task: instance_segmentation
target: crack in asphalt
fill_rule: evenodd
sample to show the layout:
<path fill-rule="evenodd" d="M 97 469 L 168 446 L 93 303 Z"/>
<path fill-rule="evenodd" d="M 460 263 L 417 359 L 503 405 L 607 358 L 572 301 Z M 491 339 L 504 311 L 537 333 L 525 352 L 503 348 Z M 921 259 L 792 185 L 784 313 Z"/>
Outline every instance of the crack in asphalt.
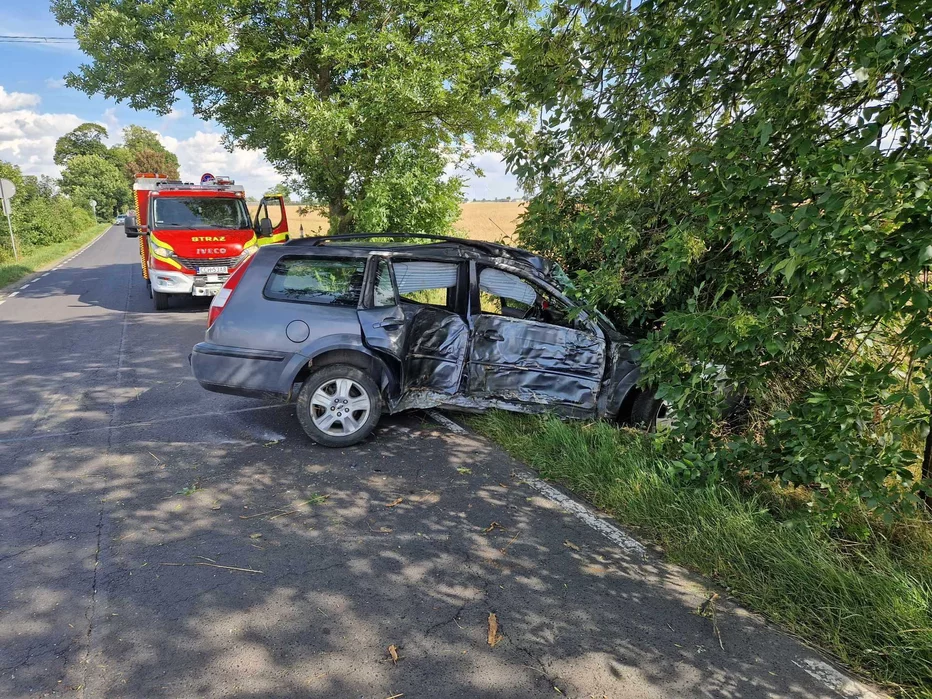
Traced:
<path fill-rule="evenodd" d="M 88 609 L 85 614 L 88 624 L 88 629 L 86 635 L 87 643 L 85 652 L 84 669 L 84 680 L 82 684 L 82 696 L 87 697 L 87 682 L 90 665 L 90 657 L 92 646 L 92 635 L 95 623 L 97 602 L 98 579 L 101 545 L 101 534 L 103 526 L 104 508 L 102 505 L 99 514 L 97 529 L 96 549 L 94 559 L 94 570 L 92 580 L 91 599 Z"/>
<path fill-rule="evenodd" d="M 96 542 L 90 604 L 85 616 L 88 622 L 82 688 L 82 697 L 87 697 L 87 689 L 90 672 L 90 660 L 93 649 L 93 634 L 96 619 L 98 596 L 98 578 L 100 567 L 101 544 L 106 506 L 106 498 L 101 498 L 101 502 L 98 517 Z M 132 268 L 130 267 L 127 274 L 125 302 L 122 312 L 121 330 L 117 361 L 115 386 L 118 390 L 121 387 L 128 325 L 129 321 L 129 310 L 132 299 Z M 112 441 L 113 433 L 112 428 L 118 409 L 116 390 L 110 408 L 110 418 L 107 432 L 106 455 L 106 460 L 109 464 L 112 457 Z"/>
<path fill-rule="evenodd" d="M 110 432 L 114 430 L 129 428 L 150 426 L 163 423 L 209 417 L 226 416 L 234 414 L 285 408 L 293 409 L 293 405 L 285 403 L 280 404 L 260 406 L 211 412 L 202 412 L 148 420 L 144 420 L 126 423 L 62 432 L 0 439 L 0 444 L 4 444 L 45 440 L 53 438 L 69 437 L 96 432 Z"/>

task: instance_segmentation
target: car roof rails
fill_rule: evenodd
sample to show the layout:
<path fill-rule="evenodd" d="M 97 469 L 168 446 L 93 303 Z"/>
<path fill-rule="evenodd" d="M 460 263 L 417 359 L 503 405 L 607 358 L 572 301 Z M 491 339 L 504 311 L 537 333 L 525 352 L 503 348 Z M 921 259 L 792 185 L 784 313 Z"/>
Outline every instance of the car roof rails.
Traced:
<path fill-rule="evenodd" d="M 292 239 L 289 244 L 309 244 L 313 246 L 318 246 L 328 242 L 335 242 L 381 238 L 429 240 L 453 243 L 479 249 L 489 254 L 493 254 L 497 250 L 503 247 L 496 244 L 449 236 L 437 235 L 394 233 L 357 233 L 355 234 L 343 234 L 319 236 L 304 238 Z"/>
<path fill-rule="evenodd" d="M 294 246 L 303 245 L 320 246 L 327 242 L 337 242 L 380 238 L 429 240 L 444 243 L 453 243 L 478 250 L 487 255 L 495 257 L 506 257 L 513 260 L 519 260 L 545 274 L 549 274 L 553 264 L 548 260 L 530 252 L 496 243 L 439 235 L 384 233 L 357 233 L 317 236 L 292 239 L 286 244 Z"/>

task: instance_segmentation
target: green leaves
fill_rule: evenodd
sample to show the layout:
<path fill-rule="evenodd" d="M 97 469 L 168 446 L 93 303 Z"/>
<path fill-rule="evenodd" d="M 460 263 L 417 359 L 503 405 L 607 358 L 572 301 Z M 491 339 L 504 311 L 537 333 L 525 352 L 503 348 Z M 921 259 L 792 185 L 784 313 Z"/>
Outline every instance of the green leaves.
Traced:
<path fill-rule="evenodd" d="M 873 0 L 855 6 L 836 0 L 817 3 L 741 2 L 618 3 L 559 0 L 516 58 L 523 103 L 541 106 L 549 116 L 535 134 L 517 139 L 509 160 L 524 185 L 538 190 L 519 229 L 522 242 L 580 272 L 577 280 L 613 319 L 641 334 L 642 378 L 677 405 L 683 446 L 718 455 L 716 464 L 757 469 L 793 483 L 813 484 L 830 518 L 847 498 L 867 497 L 878 508 L 906 507 L 917 486 L 886 480 L 914 463 L 905 447 L 923 419 L 922 386 L 930 385 L 932 206 L 928 183 L 932 177 L 932 74 L 928 33 L 916 29 L 932 24 L 932 5 L 921 10 Z M 757 418 L 748 435 L 737 435 L 720 421 L 720 388 L 705 375 L 709 367 L 725 367 L 730 385 L 750 392 Z M 728 461 L 737 450 L 742 462 Z"/>
<path fill-rule="evenodd" d="M 131 191 L 119 169 L 111 162 L 101 155 L 74 155 L 62 171 L 61 190 L 70 196 L 72 200 L 87 208 L 91 199 L 97 202 L 97 211 L 103 216 L 109 218 L 118 210 L 128 206 L 131 199 Z"/>
<path fill-rule="evenodd" d="M 334 228 L 349 231 L 372 188 L 383 188 L 398 149 L 421 155 L 428 166 L 439 152 L 457 163 L 473 152 L 500 148 L 507 132 L 521 133 L 528 129 L 511 105 L 506 80 L 513 69 L 510 58 L 517 45 L 526 39 L 528 17 L 537 9 L 533 2 L 506 2 L 502 13 L 492 3 L 467 0 L 408 0 L 361 3 L 348 0 L 283 0 L 274 2 L 193 0 L 139 4 L 136 0 L 57 0 L 52 7 L 60 21 L 73 25 L 80 44 L 91 60 L 68 80 L 74 87 L 127 100 L 131 106 L 167 113 L 180 92 L 189 95 L 196 115 L 223 125 L 231 144 L 262 150 L 282 175 L 301 185 L 300 197 L 326 202 Z M 442 197 L 439 178 L 429 189 Z"/>

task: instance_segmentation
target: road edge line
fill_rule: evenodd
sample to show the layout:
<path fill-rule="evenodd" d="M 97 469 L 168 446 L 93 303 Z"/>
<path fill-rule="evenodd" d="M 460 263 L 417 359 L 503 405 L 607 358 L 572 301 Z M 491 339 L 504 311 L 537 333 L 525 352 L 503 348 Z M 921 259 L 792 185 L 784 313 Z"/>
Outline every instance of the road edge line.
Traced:
<path fill-rule="evenodd" d="M 79 254 L 93 245 L 114 227 L 111 223 L 99 234 L 94 238 L 86 243 L 76 251 L 70 251 L 60 258 L 51 261 L 42 266 L 38 269 L 15 281 L 11 282 L 5 286 L 0 288 L 0 297 L 4 300 L 13 294 L 7 293 L 5 295 L 5 290 L 14 288 L 18 291 L 27 285 L 66 264 Z"/>
<path fill-rule="evenodd" d="M 571 497 L 552 485 L 522 469 L 515 474 L 544 496 L 622 549 L 627 553 L 647 558 L 647 548 L 613 523 L 599 516 L 596 511 Z M 799 657 L 792 660 L 794 664 L 828 689 L 847 699 L 889 699 L 888 695 L 878 693 L 852 675 L 848 674 L 817 658 L 805 658 Z M 470 430 L 436 410 L 427 410 L 428 417 L 455 434 L 462 435 L 473 434 Z M 781 633 L 786 633 L 781 628 L 775 627 Z"/>
<path fill-rule="evenodd" d="M 535 490 L 558 506 L 565 512 L 573 516 L 626 552 L 643 557 L 648 556 L 646 547 L 613 523 L 602 517 L 594 510 L 571 497 L 552 485 L 536 477 L 523 468 L 517 475 Z M 428 410 L 427 414 L 435 421 L 452 432 L 461 435 L 470 434 L 469 430 L 448 417 L 435 410 Z"/>

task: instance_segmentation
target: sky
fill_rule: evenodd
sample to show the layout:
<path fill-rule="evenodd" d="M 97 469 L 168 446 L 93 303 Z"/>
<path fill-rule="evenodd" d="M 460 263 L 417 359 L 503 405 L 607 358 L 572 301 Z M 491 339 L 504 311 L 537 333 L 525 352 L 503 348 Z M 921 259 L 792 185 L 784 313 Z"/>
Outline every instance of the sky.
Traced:
<path fill-rule="evenodd" d="M 90 96 L 64 86 L 64 76 L 79 67 L 85 57 L 75 43 L 51 45 L 46 44 L 0 43 L 0 159 L 18 165 L 25 174 L 59 176 L 60 172 L 52 160 L 56 139 L 83 122 L 95 122 L 107 127 L 109 134 L 108 146 L 119 142 L 122 129 L 129 124 L 138 124 L 156 132 L 165 146 L 179 157 L 182 179 L 194 182 L 204 172 L 229 176 L 245 186 L 248 194 L 260 195 L 283 179 L 259 152 L 239 149 L 229 152 L 221 145 L 222 127 L 192 115 L 190 102 L 183 95 L 170 115 L 160 116 L 151 112 L 134 110 L 127 105 L 99 96 Z M 59 26 L 48 8 L 48 0 L 0 0 L 0 35 L 74 37 L 70 27 Z M 482 178 L 464 174 L 467 180 L 465 196 L 470 199 L 518 197 L 519 193 L 514 177 L 506 173 L 500 154 L 484 152 L 475 154 L 473 161 L 486 175 Z"/>

